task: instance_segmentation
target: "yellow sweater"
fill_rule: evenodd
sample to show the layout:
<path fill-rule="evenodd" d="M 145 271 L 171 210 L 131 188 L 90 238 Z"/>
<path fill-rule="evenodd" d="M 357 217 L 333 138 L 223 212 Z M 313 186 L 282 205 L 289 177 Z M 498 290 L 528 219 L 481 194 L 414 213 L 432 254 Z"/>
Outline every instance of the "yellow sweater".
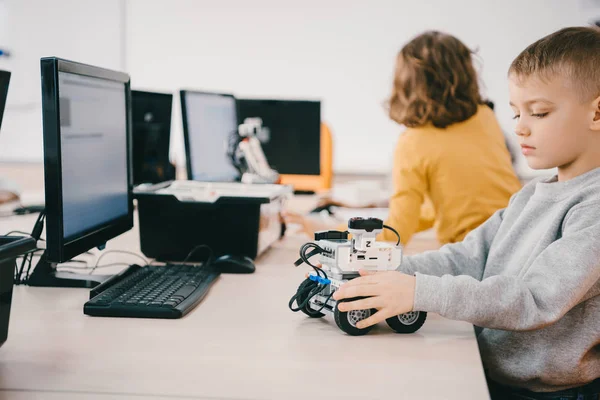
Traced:
<path fill-rule="evenodd" d="M 520 190 L 521 185 L 513 170 L 503 134 L 492 110 L 486 106 L 480 106 L 476 114 L 467 121 L 454 124 L 444 129 L 437 128 L 430 124 L 423 127 L 407 129 L 400 137 L 395 151 L 393 172 L 394 192 L 390 200 L 389 216 L 385 223 L 399 232 L 402 243 L 406 244 L 415 233 L 435 226 L 438 240 L 442 244 L 460 241 L 471 231 L 488 219 L 494 212 L 507 206 L 511 195 Z M 395 241 L 396 237 L 392 231 L 384 230 L 378 240 Z"/>

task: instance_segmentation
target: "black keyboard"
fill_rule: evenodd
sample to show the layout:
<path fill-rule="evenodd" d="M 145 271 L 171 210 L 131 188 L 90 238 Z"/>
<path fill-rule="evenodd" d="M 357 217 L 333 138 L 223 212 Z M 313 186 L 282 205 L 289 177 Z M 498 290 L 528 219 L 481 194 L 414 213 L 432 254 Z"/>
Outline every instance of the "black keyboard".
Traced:
<path fill-rule="evenodd" d="M 124 271 L 93 289 L 90 294 L 90 300 L 84 304 L 84 314 L 92 316 L 154 318 L 181 318 L 200 302 L 219 275 L 219 273 L 200 266 L 182 265 L 148 266 L 143 267 L 132 265 Z"/>

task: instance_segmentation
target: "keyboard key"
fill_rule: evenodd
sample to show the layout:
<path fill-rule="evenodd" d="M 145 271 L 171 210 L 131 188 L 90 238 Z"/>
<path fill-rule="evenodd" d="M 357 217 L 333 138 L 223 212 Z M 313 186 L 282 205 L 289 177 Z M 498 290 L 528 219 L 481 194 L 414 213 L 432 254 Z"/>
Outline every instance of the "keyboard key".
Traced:
<path fill-rule="evenodd" d="M 196 286 L 192 285 L 186 285 L 188 286 L 184 286 L 177 291 L 174 295 L 177 296 L 186 297 L 190 295 L 196 288 Z"/>

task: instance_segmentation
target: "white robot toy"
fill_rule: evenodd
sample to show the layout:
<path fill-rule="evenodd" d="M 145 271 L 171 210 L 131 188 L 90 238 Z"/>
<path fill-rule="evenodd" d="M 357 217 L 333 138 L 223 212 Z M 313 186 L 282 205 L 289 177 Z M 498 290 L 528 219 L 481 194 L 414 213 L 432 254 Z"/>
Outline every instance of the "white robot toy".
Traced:
<path fill-rule="evenodd" d="M 267 128 L 263 127 L 261 118 L 246 118 L 243 124 L 239 124 L 238 131 L 233 133 L 228 148 L 228 155 L 230 156 L 232 163 L 241 173 L 241 181 L 244 183 L 278 183 L 280 177 L 278 172 L 271 168 L 264 154 L 259 138 L 269 134 Z"/>
<path fill-rule="evenodd" d="M 361 329 L 357 328 L 356 323 L 374 314 L 377 309 L 358 310 L 345 312 L 338 310 L 338 302 L 332 298 L 333 293 L 344 283 L 359 276 L 359 270 L 384 271 L 395 270 L 400 266 L 402 259 L 402 251 L 399 234 L 392 228 L 383 224 L 381 219 L 356 217 L 349 220 L 348 231 L 324 231 L 315 233 L 315 241 L 304 244 L 300 250 L 300 259 L 295 262 L 296 267 L 305 262 L 315 270 L 301 283 L 295 295 L 290 299 L 289 306 L 292 311 L 300 311 L 312 318 L 324 317 L 325 313 L 332 314 L 339 329 L 351 335 L 363 335 L 369 332 L 372 327 Z M 426 319 L 426 312 L 414 311 L 386 319 L 386 323 L 397 333 L 413 333 L 423 325 Z M 376 241 L 376 237 L 384 228 L 394 232 L 398 238 L 397 244 Z M 309 258 L 319 255 L 320 268 L 311 263 Z M 339 302 L 352 301 L 360 298 L 343 299 Z M 348 239 L 348 233 L 352 234 L 352 238 Z"/>

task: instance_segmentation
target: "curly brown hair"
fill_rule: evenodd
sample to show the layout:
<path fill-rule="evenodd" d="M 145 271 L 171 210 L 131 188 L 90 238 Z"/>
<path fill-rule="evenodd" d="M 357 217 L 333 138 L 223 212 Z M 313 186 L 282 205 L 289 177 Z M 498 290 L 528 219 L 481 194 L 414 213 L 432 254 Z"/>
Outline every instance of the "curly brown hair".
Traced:
<path fill-rule="evenodd" d="M 391 119 L 408 127 L 418 127 L 430 123 L 439 128 L 444 128 L 452 124 L 467 120 L 477 112 L 478 105 L 483 103 L 479 90 L 477 75 L 472 60 L 472 51 L 454 36 L 435 31 L 428 31 L 416 37 L 403 47 L 397 57 L 396 69 L 392 93 L 388 101 L 388 111 Z"/>

